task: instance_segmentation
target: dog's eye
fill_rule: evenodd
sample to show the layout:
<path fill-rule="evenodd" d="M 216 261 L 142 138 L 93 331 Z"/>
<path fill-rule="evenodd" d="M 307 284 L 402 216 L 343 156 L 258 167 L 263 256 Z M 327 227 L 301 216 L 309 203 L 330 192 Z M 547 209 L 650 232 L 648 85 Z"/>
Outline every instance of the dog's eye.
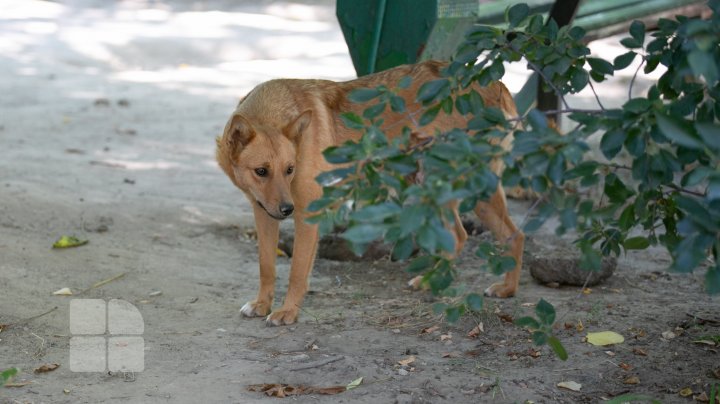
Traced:
<path fill-rule="evenodd" d="M 260 177 L 264 177 L 266 176 L 268 172 L 266 168 L 257 168 L 254 170 L 257 176 L 258 175 Z"/>
<path fill-rule="evenodd" d="M 293 173 L 294 172 L 294 168 L 293 166 L 289 166 L 287 169 L 286 173 L 289 175 Z"/>

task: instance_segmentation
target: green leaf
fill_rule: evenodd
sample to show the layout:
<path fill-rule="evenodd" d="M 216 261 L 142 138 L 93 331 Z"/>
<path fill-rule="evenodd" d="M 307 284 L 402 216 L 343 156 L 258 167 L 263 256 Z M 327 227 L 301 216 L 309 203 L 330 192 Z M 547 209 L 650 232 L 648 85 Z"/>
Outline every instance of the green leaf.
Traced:
<path fill-rule="evenodd" d="M 639 43 L 644 43 L 645 35 L 645 26 L 643 22 L 636 20 L 631 23 L 629 30 L 630 35 Z"/>
<path fill-rule="evenodd" d="M 396 215 L 400 213 L 402 209 L 394 202 L 389 201 L 378 204 L 366 206 L 352 213 L 350 217 L 354 220 L 362 222 L 381 222 L 388 217 Z"/>
<path fill-rule="evenodd" d="M 456 307 L 450 307 L 445 310 L 445 312 L 446 320 L 450 323 L 455 323 L 460 317 L 463 313 L 463 309 L 460 307 L 454 306 Z"/>
<path fill-rule="evenodd" d="M 472 293 L 468 294 L 465 300 L 467 305 L 470 310 L 478 312 L 482 310 L 483 306 L 483 297 L 475 293 Z"/>
<path fill-rule="evenodd" d="M 391 256 L 393 260 L 399 261 L 403 261 L 408 259 L 412 255 L 414 247 L 413 239 L 410 237 L 406 237 L 401 239 L 394 245 Z"/>
<path fill-rule="evenodd" d="M 591 57 L 586 58 L 586 60 L 589 64 L 591 66 L 592 70 L 598 73 L 605 75 L 613 75 L 614 71 L 613 65 L 607 61 L 603 59 Z"/>
<path fill-rule="evenodd" d="M 643 44 L 635 39 L 633 38 L 624 38 L 620 40 L 620 43 L 625 47 L 629 49 L 633 49 L 642 48 Z"/>
<path fill-rule="evenodd" d="M 621 150 L 626 137 L 626 132 L 621 129 L 615 129 L 605 133 L 602 138 L 600 144 L 600 148 L 603 154 L 608 160 L 612 160 Z"/>
<path fill-rule="evenodd" d="M 355 114 L 351 112 L 347 112 L 340 115 L 343 124 L 349 129 L 363 129 L 364 127 L 362 118 Z"/>
<path fill-rule="evenodd" d="M 713 171 L 711 168 L 704 166 L 697 166 L 686 174 L 681 181 L 681 185 L 684 187 L 691 187 L 697 185 L 706 180 Z"/>
<path fill-rule="evenodd" d="M 530 13 L 530 9 L 528 5 L 524 3 L 520 3 L 510 7 L 506 13 L 506 19 L 509 24 L 510 28 L 518 26 Z"/>
<path fill-rule="evenodd" d="M 554 307 L 548 302 L 541 298 L 537 304 L 535 310 L 536 314 L 542 323 L 546 325 L 550 326 L 554 323 L 556 314 Z"/>
<path fill-rule="evenodd" d="M 540 346 L 546 344 L 547 340 L 547 335 L 545 332 L 541 331 L 536 331 L 531 334 L 531 337 L 533 341 L 536 346 Z"/>
<path fill-rule="evenodd" d="M 524 328 L 528 328 L 532 330 L 536 330 L 540 328 L 540 323 L 539 325 L 538 321 L 531 317 L 527 316 L 526 317 L 522 317 L 515 320 L 516 325 Z"/>
<path fill-rule="evenodd" d="M 449 85 L 449 80 L 443 78 L 430 81 L 425 83 L 419 88 L 417 96 L 417 100 L 424 103 L 433 99 L 438 95 L 440 91 Z"/>
<path fill-rule="evenodd" d="M 720 150 L 720 128 L 717 124 L 706 122 L 696 122 L 695 127 L 700 136 L 706 145 L 710 148 L 716 150 Z"/>
<path fill-rule="evenodd" d="M 422 226 L 425 222 L 425 208 L 421 205 L 414 205 L 403 210 L 400 215 L 398 224 L 400 225 L 401 232 L 400 236 L 404 237 L 414 232 Z"/>
<path fill-rule="evenodd" d="M 553 350 L 560 359 L 564 361 L 568 359 L 568 354 L 564 347 L 560 341 L 557 337 L 551 335 L 548 338 L 547 343 Z"/>
<path fill-rule="evenodd" d="M 402 97 L 394 95 L 390 97 L 390 103 L 392 111 L 399 113 L 402 113 L 406 111 L 406 105 L 405 101 Z"/>
<path fill-rule="evenodd" d="M 621 70 L 627 68 L 631 64 L 635 57 L 636 57 L 637 53 L 633 51 L 629 51 L 625 53 L 616 57 L 613 62 L 614 70 Z"/>
<path fill-rule="evenodd" d="M 626 250 L 639 250 L 649 248 L 650 244 L 649 240 L 645 237 L 640 236 L 636 237 L 629 238 L 624 241 L 623 246 Z"/>
<path fill-rule="evenodd" d="M 696 49 L 689 53 L 687 60 L 695 76 L 699 77 L 703 76 L 708 85 L 712 86 L 718 79 L 718 65 L 715 61 L 713 53 Z"/>
<path fill-rule="evenodd" d="M 652 102 L 645 98 L 635 98 L 630 100 L 623 105 L 623 109 L 630 112 L 635 113 L 641 113 L 646 111 L 652 107 Z"/>
<path fill-rule="evenodd" d="M 442 105 L 438 104 L 430 108 L 425 111 L 422 115 L 419 121 L 419 126 L 424 126 L 432 122 L 433 122 L 439 111 L 441 106 Z"/>
<path fill-rule="evenodd" d="M 359 88 L 351 91 L 348 96 L 348 100 L 354 103 L 363 103 L 371 100 L 381 95 L 381 92 L 377 89 L 363 88 Z"/>
<path fill-rule="evenodd" d="M 368 243 L 379 238 L 384 234 L 387 227 L 375 224 L 361 224 L 352 226 L 347 230 L 341 234 L 341 237 L 355 244 L 359 244 Z"/>
<path fill-rule="evenodd" d="M 431 253 L 435 252 L 437 244 L 437 240 L 436 233 L 431 225 L 423 225 L 419 230 L 416 237 L 416 240 L 419 246 L 423 248 L 427 252 Z"/>
<path fill-rule="evenodd" d="M 417 273 L 422 272 L 433 267 L 437 261 L 435 257 L 428 255 L 424 255 L 426 256 L 421 256 L 416 258 L 407 266 L 406 270 L 411 273 Z"/>
<path fill-rule="evenodd" d="M 75 237 L 71 236 L 63 235 L 53 244 L 52 248 L 56 249 L 60 249 L 78 247 L 86 244 L 90 241 L 86 240 L 81 240 Z"/>
<path fill-rule="evenodd" d="M 668 139 L 677 144 L 695 150 L 702 150 L 703 145 L 700 141 L 690 125 L 685 121 L 680 118 L 668 116 L 656 111 L 655 116 L 658 127 L 663 135 Z"/>
<path fill-rule="evenodd" d="M 705 280 L 705 288 L 708 294 L 720 294 L 720 268 L 716 265 L 715 267 L 711 267 L 707 269 Z"/>
<path fill-rule="evenodd" d="M 13 367 L 5 370 L 1 373 L 0 372 L 0 377 L 2 380 L 2 385 L 6 384 L 10 379 L 18 373 L 18 369 Z"/>
<path fill-rule="evenodd" d="M 377 104 L 376 104 L 367 108 L 363 111 L 363 117 L 370 120 L 374 118 L 383 113 L 386 107 L 387 103 L 386 102 L 382 102 Z"/>

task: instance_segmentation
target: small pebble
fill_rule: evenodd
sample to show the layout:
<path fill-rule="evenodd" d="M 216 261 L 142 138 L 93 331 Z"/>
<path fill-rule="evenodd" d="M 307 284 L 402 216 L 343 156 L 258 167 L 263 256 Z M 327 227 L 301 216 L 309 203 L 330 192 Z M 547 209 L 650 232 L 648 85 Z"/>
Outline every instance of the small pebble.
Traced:
<path fill-rule="evenodd" d="M 402 368 L 398 370 L 398 374 L 402 376 L 406 376 L 410 373 L 408 371 Z"/>

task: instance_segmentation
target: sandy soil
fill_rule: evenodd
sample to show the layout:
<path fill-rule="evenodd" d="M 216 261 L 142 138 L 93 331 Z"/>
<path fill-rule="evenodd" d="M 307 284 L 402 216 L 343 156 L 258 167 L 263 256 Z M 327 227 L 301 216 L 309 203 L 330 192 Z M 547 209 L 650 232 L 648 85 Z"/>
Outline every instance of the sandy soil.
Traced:
<path fill-rule="evenodd" d="M 238 308 L 253 296 L 257 283 L 257 256 L 253 238 L 246 237 L 254 222 L 244 196 L 234 189 L 213 162 L 214 140 L 239 97 L 259 82 L 276 77 L 351 78 L 354 74 L 330 1 L 285 3 L 267 1 L 139 2 L 0 0 L 0 293 L 0 344 L 0 369 L 20 367 L 15 383 L 32 382 L 21 387 L 0 388 L 0 402 L 71 403 L 124 402 L 220 403 L 269 401 L 262 394 L 245 391 L 249 383 L 285 383 L 318 386 L 344 385 L 362 376 L 364 384 L 337 396 L 304 395 L 302 402 L 594 402 L 624 393 L 646 394 L 667 402 L 687 402 L 678 392 L 689 387 L 696 397 L 720 382 L 718 346 L 694 343 L 702 336 L 720 335 L 720 303 L 702 293 L 702 274 L 684 275 L 663 272 L 669 261 L 661 251 L 647 251 L 620 259 L 617 274 L 587 295 L 574 288 L 551 289 L 538 284 L 524 271 L 519 296 L 506 300 L 486 299 L 486 311 L 449 326 L 431 312 L 432 304 L 442 299 L 404 289 L 407 276 L 398 265 L 388 262 L 358 263 L 318 260 L 299 324 L 269 329 L 261 319 L 241 319 Z M 74 298 L 124 299 L 137 306 L 145 321 L 145 371 L 137 373 L 74 373 L 69 370 L 69 298 L 51 294 L 64 286 L 81 293 Z M 505 320 L 532 312 L 532 304 L 542 297 L 556 305 L 561 326 L 557 332 L 571 355 L 567 363 L 559 360 L 546 348 L 534 349 L 528 334 Z M 459 260 L 464 285 L 481 291 L 494 277 L 474 269 L 480 264 L 469 251 Z M 625 337 L 625 343 L 603 349 L 582 342 L 587 331 L 615 330 Z M 627 75 L 599 88 L 608 103 L 622 102 Z M 64 233 L 91 240 L 87 245 L 71 250 L 51 250 L 52 243 Z M 283 298 L 289 261 L 279 258 L 278 300 Z M 594 44 L 594 50 L 606 57 L 620 48 L 611 40 Z M 556 387 L 557 383 L 572 380 L 583 385 L 578 393 Z M 62 365 L 50 373 L 33 373 L 33 369 L 50 362 Z M 513 214 L 521 220 L 528 205 L 513 201 Z M 475 338 L 465 336 L 481 321 L 485 331 Z M 577 104 L 592 102 L 592 95 L 583 93 L 572 100 Z M 121 278 L 92 289 L 93 284 L 125 274 Z M 404 367 L 397 363 L 413 356 L 415 360 Z M 523 81 L 510 77 L 511 89 Z M 538 242 L 545 240 L 542 232 L 532 237 Z M 639 90 L 653 78 L 640 81 Z M 56 307 L 51 313 L 29 320 Z"/>

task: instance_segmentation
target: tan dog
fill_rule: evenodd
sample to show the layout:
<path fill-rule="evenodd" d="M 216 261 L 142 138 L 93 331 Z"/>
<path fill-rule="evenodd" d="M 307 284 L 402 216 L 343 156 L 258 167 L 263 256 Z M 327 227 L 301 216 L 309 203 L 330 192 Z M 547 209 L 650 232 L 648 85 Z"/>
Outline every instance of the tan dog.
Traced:
<path fill-rule="evenodd" d="M 374 88 L 382 84 L 393 89 L 403 77 L 410 76 L 413 84 L 398 93 L 406 102 L 408 113 L 418 111 L 423 107 L 414 100 L 419 86 L 423 83 L 440 77 L 441 62 L 431 62 L 402 66 L 347 82 L 282 79 L 269 81 L 259 85 L 242 99 L 226 125 L 223 136 L 217 139 L 217 159 L 220 166 L 236 186 L 244 192 L 253 206 L 259 246 L 260 286 L 256 299 L 243 305 L 241 313 L 246 316 L 267 316 L 267 324 L 280 325 L 295 322 L 308 286 L 308 278 L 313 265 L 318 241 L 318 226 L 305 223 L 307 205 L 322 195 L 322 188 L 314 179 L 321 173 L 336 168 L 324 160 L 322 151 L 329 147 L 360 138 L 361 132 L 346 128 L 338 117 L 341 113 L 351 111 L 359 115 L 368 105 L 350 103 L 347 99 L 348 92 L 358 88 Z M 486 296 L 511 297 L 517 290 L 521 265 L 524 237 L 509 217 L 503 187 L 498 187 L 497 192 L 487 201 L 478 203 L 474 210 L 481 220 L 501 243 L 508 244 L 507 254 L 516 260 L 516 268 L 505 275 L 504 282 L 494 284 L 485 291 Z M 279 221 L 294 215 L 295 234 L 288 290 L 283 306 L 271 312 L 274 296 L 276 251 L 279 234 Z M 420 128 L 406 114 L 398 114 L 388 110 L 383 114 L 385 131 L 388 138 L 399 136 L 405 125 L 414 132 L 431 134 L 464 126 L 466 119 L 456 112 L 452 115 L 441 114 L 429 125 Z M 517 114 L 510 92 L 500 83 L 494 83 L 485 88 L 475 87 L 488 106 L 502 109 L 509 118 Z M 458 201 L 451 204 L 455 212 L 455 222 L 448 227 L 455 237 L 456 255 L 468 237 L 457 214 Z M 499 175 L 503 169 L 502 161 L 494 161 L 491 166 L 494 172 Z M 512 140 L 508 136 L 502 145 L 507 148 Z"/>

